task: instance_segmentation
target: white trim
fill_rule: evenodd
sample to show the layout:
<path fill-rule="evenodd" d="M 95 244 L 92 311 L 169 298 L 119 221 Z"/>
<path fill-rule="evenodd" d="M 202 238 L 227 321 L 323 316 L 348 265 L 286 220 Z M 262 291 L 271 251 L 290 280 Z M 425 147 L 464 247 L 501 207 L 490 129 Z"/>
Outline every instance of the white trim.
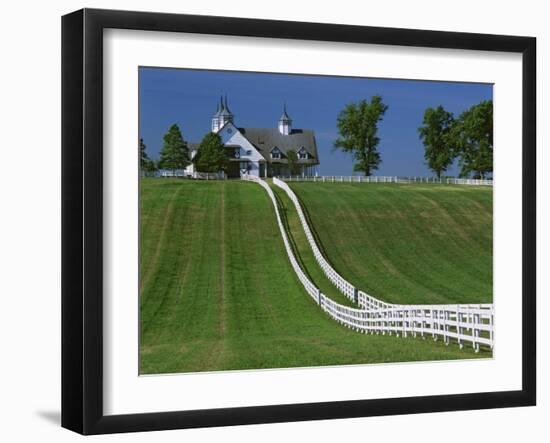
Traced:
<path fill-rule="evenodd" d="M 274 146 L 270 151 L 270 157 L 273 159 L 282 159 L 282 153 L 281 149 L 276 146 Z M 274 156 L 274 152 L 275 150 L 275 154 Z"/>

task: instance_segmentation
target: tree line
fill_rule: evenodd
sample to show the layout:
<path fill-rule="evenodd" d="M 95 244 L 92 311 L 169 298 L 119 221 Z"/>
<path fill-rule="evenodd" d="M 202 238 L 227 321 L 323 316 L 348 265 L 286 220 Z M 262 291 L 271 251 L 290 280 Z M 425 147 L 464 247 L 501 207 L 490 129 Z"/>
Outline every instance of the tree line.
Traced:
<path fill-rule="evenodd" d="M 172 124 L 163 138 L 163 144 L 160 153 L 160 159 L 156 162 L 148 157 L 145 142 L 141 138 L 139 142 L 140 156 L 140 166 L 142 171 L 147 172 L 154 172 L 160 169 L 164 169 L 174 171 L 184 169 L 192 163 L 194 164 L 197 171 L 204 172 L 213 173 L 226 170 L 229 163 L 229 158 L 219 135 L 214 133 L 209 133 L 204 136 L 199 145 L 195 156 L 191 160 L 191 155 L 188 144 L 183 137 L 181 130 L 177 124 Z"/>
<path fill-rule="evenodd" d="M 461 113 L 457 118 L 440 105 L 435 108 L 427 108 L 424 113 L 422 124 L 418 129 L 418 135 L 424 146 L 424 157 L 428 166 L 439 179 L 457 158 L 461 177 L 473 176 L 482 179 L 493 170 L 493 105 L 492 100 L 480 102 Z M 378 135 L 378 127 L 388 109 L 380 95 L 374 95 L 369 102 L 365 99 L 346 105 L 337 118 L 337 125 L 339 136 L 334 143 L 334 149 L 339 149 L 352 155 L 354 160 L 354 171 L 364 172 L 365 176 L 369 176 L 378 169 L 382 160 L 378 147 L 381 141 Z M 159 169 L 174 170 L 185 169 L 192 162 L 198 172 L 214 173 L 227 170 L 230 162 L 229 153 L 225 148 L 219 135 L 211 132 L 207 133 L 200 142 L 195 156 L 191 160 L 189 148 L 178 125 L 174 123 L 163 137 L 163 143 L 158 163 L 148 157 L 143 139 L 139 140 L 140 158 L 140 168 L 146 172 L 153 172 Z M 286 152 L 290 174 L 295 175 L 302 171 L 295 150 L 290 150 Z"/>
<path fill-rule="evenodd" d="M 460 177 L 466 177 L 472 175 L 477 178 L 484 178 L 493 171 L 493 104 L 491 99 L 472 106 L 455 118 L 453 114 L 445 110 L 441 105 L 435 108 L 427 108 L 424 113 L 422 124 L 418 129 L 418 134 L 424 145 L 424 157 L 429 168 L 440 178 L 457 158 L 460 169 Z M 354 170 L 364 172 L 365 176 L 369 176 L 380 166 L 381 158 L 378 148 L 380 141 L 377 128 L 388 108 L 383 102 L 381 96 L 375 94 L 370 101 L 364 99 L 356 103 L 349 104 L 338 114 L 337 125 L 339 135 L 334 144 L 334 149 L 339 149 L 352 155 L 355 161 Z"/>

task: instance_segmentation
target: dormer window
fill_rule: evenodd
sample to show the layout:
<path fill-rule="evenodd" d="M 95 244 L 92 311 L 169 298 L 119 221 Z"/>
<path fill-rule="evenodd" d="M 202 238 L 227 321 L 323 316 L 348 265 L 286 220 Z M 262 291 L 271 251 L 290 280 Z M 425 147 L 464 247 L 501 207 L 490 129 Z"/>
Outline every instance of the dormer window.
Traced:
<path fill-rule="evenodd" d="M 302 147 L 298 152 L 298 155 L 299 159 L 308 159 L 308 154 L 306 150 Z"/>
<path fill-rule="evenodd" d="M 271 151 L 271 158 L 274 159 L 281 159 L 281 152 L 278 147 L 274 147 Z"/>

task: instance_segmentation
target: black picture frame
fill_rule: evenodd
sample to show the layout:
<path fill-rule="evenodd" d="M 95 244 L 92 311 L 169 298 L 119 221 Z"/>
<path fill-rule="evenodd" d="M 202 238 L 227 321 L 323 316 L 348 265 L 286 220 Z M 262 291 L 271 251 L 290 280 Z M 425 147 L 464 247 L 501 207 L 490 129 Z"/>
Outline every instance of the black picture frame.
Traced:
<path fill-rule="evenodd" d="M 535 405 L 536 401 L 536 38 L 525 37 L 401 29 L 190 15 L 84 9 L 63 16 L 62 21 L 62 426 L 82 434 L 94 434 L 296 421 L 524 406 Z M 509 52 L 522 54 L 523 77 L 522 118 L 522 194 L 523 198 L 522 269 L 522 390 L 512 391 L 297 404 L 288 404 L 106 416 L 103 412 L 103 302 L 102 298 L 103 284 L 103 165 L 103 30 L 108 28 L 340 42 Z"/>

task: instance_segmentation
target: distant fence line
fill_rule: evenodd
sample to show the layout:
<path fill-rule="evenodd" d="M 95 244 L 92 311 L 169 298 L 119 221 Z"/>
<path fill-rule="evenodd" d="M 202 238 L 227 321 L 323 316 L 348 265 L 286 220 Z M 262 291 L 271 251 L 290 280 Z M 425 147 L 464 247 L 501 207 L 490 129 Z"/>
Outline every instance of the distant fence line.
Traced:
<path fill-rule="evenodd" d="M 422 337 L 431 336 L 435 341 L 441 336 L 447 345 L 451 339 L 456 339 L 461 349 L 465 342 L 470 342 L 477 353 L 481 344 L 493 347 L 494 337 L 493 320 L 494 316 L 492 304 L 484 305 L 396 305 L 383 302 L 357 289 L 337 273 L 323 257 L 312 236 L 296 196 L 291 198 L 296 206 L 306 234 L 319 264 L 331 282 L 337 286 L 343 294 L 357 302 L 361 308 L 350 307 L 339 304 L 321 292 L 307 276 L 297 261 L 280 216 L 277 200 L 271 188 L 263 179 L 246 176 L 242 179 L 258 183 L 266 190 L 274 206 L 278 226 L 292 267 L 306 291 L 327 314 L 340 323 L 359 332 L 366 333 L 396 334 L 405 337 L 409 334 Z M 280 180 L 274 179 L 274 184 L 293 193 L 288 186 Z M 489 336 L 481 336 L 482 331 Z"/>
<path fill-rule="evenodd" d="M 298 176 L 281 176 L 277 178 L 283 181 L 296 182 L 345 183 L 398 183 L 402 184 L 421 183 L 450 184 L 466 185 L 489 186 L 493 186 L 493 180 L 485 179 L 446 178 L 424 177 L 411 177 L 389 176 Z"/>
<path fill-rule="evenodd" d="M 166 169 L 162 169 L 151 172 L 142 171 L 141 174 L 144 177 L 176 178 L 183 178 L 198 179 L 209 180 L 226 179 L 225 174 L 222 172 L 213 173 L 199 172 L 195 171 L 193 172 L 189 172 L 183 169 L 170 170 Z"/>

